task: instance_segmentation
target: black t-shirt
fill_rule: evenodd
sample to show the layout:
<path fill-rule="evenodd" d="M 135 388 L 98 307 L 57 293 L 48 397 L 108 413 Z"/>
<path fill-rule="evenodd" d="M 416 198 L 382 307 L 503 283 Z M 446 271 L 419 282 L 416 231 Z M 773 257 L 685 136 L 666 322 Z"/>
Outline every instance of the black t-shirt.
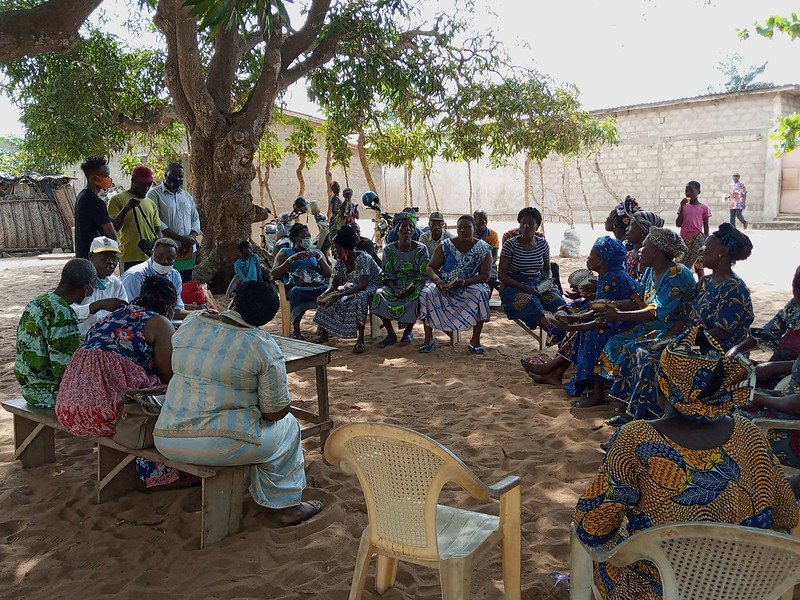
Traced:
<path fill-rule="evenodd" d="M 79 258 L 88 258 L 91 242 L 96 237 L 104 235 L 102 226 L 112 221 L 109 215 L 105 202 L 98 196 L 88 189 L 84 189 L 77 195 L 75 214 L 75 255 Z"/>

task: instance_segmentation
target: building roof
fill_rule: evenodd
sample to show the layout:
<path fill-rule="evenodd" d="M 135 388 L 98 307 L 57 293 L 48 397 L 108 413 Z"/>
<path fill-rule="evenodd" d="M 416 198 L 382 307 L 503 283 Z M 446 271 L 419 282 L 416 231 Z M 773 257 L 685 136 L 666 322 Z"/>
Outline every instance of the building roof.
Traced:
<path fill-rule="evenodd" d="M 787 85 L 763 87 L 750 89 L 741 91 L 714 93 L 688 97 L 622 106 L 593 110 L 592 114 L 602 115 L 626 111 L 642 110 L 655 108 L 694 103 L 709 102 L 732 97 L 741 96 L 786 93 L 793 95 L 800 95 L 800 84 L 787 84 Z"/>

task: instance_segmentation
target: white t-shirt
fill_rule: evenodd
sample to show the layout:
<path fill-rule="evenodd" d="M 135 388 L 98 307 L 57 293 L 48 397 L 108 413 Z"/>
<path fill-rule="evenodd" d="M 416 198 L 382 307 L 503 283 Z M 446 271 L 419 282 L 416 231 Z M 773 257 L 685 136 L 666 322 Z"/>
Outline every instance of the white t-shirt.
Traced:
<path fill-rule="evenodd" d="M 104 290 L 96 286 L 93 293 L 89 296 L 85 298 L 83 302 L 79 304 L 76 303 L 71 305 L 76 314 L 78 321 L 78 328 L 81 335 L 84 338 L 93 325 L 111 313 L 105 310 L 101 310 L 94 314 L 90 314 L 90 304 L 96 301 L 109 298 L 118 298 L 127 302 L 129 298 L 123 285 L 120 278 L 114 275 L 111 275 L 105 279 L 98 281 L 98 285 L 105 286 Z"/>

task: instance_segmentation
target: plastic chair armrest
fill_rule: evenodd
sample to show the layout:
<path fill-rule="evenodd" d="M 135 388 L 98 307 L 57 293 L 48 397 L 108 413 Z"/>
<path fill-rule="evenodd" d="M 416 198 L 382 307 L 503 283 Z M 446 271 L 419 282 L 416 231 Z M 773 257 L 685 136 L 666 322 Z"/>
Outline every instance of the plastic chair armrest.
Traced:
<path fill-rule="evenodd" d="M 759 427 L 764 432 L 775 429 L 796 430 L 800 430 L 800 418 L 793 420 L 774 419 L 762 418 L 753 419 L 753 423 Z"/>
<path fill-rule="evenodd" d="M 487 491 L 490 497 L 494 498 L 498 498 L 512 489 L 521 485 L 521 478 L 518 476 L 508 476 L 493 484 L 486 486 Z"/>

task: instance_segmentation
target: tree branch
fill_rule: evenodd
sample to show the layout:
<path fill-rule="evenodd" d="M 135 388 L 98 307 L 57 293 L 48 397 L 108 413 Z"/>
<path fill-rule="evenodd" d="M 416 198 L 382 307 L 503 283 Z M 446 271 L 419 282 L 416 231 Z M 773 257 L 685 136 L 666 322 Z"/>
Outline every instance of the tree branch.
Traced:
<path fill-rule="evenodd" d="M 230 112 L 232 99 L 232 90 L 237 68 L 243 54 L 243 40 L 237 25 L 229 28 L 220 27 L 216 34 L 214 52 L 209 64 L 207 79 L 207 88 L 218 110 L 225 113 Z"/>
<path fill-rule="evenodd" d="M 319 67 L 329 61 L 334 57 L 339 42 L 345 35 L 346 31 L 332 32 L 320 43 L 316 47 L 306 59 L 287 69 L 282 69 L 282 74 L 280 78 L 279 85 L 280 90 L 284 90 L 314 69 Z"/>
<path fill-rule="evenodd" d="M 255 85 L 240 111 L 236 120 L 237 127 L 254 134 L 259 140 L 271 116 L 274 100 L 279 90 L 278 86 L 281 69 L 281 53 L 284 40 L 281 20 L 276 16 L 272 22 L 272 29 L 264 54 L 261 71 Z"/>
<path fill-rule="evenodd" d="M 176 22 L 176 13 L 173 4 L 167 0 L 160 0 L 154 18 L 154 23 L 164 35 L 167 46 L 167 55 L 164 68 L 165 82 L 174 103 L 174 107 L 181 119 L 190 131 L 195 128 L 196 117 L 189 101 L 183 91 L 180 81 L 179 72 L 177 43 L 175 34 Z"/>
<path fill-rule="evenodd" d="M 79 29 L 94 10 L 103 0 L 49 0 L 30 9 L 0 12 L 0 64 L 26 56 L 30 56 L 48 52 L 66 52 L 73 48 L 77 42 Z"/>
<path fill-rule="evenodd" d="M 297 32 L 287 37 L 282 50 L 282 71 L 286 71 L 298 57 L 309 50 L 318 42 L 319 36 L 324 26 L 326 17 L 332 4 L 331 0 L 313 0 L 308 11 L 308 15 L 304 24 Z"/>
<path fill-rule="evenodd" d="M 160 132 L 179 120 L 176 112 L 171 106 L 167 106 L 154 111 L 141 118 L 135 119 L 126 115 L 121 111 L 112 111 L 112 118 L 117 126 L 129 131 L 152 134 Z"/>

